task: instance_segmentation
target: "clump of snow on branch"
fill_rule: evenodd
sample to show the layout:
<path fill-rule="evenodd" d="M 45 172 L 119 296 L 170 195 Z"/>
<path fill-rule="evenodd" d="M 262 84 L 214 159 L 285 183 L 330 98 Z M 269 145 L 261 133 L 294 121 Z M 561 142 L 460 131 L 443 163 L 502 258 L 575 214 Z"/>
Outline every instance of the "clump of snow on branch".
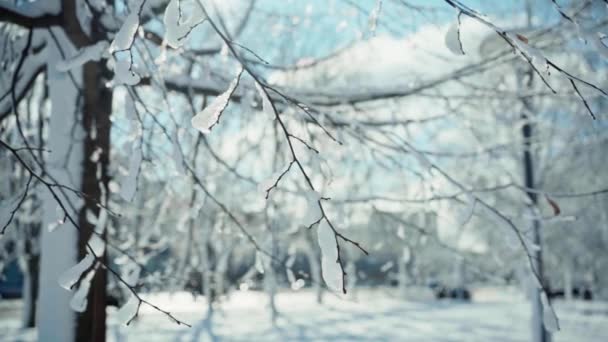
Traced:
<path fill-rule="evenodd" d="M 560 330 L 558 318 L 553 308 L 547 299 L 546 294 L 543 294 L 541 298 L 542 303 L 543 307 L 543 324 L 546 330 L 550 332 L 555 332 Z"/>
<path fill-rule="evenodd" d="M 319 203 L 321 196 L 318 192 L 314 191 L 306 191 L 304 195 L 307 203 L 307 209 L 306 214 L 303 220 L 304 224 L 310 224 L 319 220 L 322 216 L 322 212 Z"/>
<path fill-rule="evenodd" d="M 105 246 L 106 246 L 105 242 L 101 237 L 96 234 L 92 234 L 91 237 L 88 242 L 88 245 L 92 250 L 94 254 L 99 256 L 103 254 L 105 250 Z"/>
<path fill-rule="evenodd" d="M 100 255 L 103 251 L 103 247 L 100 253 L 97 252 L 97 246 L 99 246 L 99 241 L 94 241 L 94 236 L 101 240 L 101 243 L 106 243 L 99 237 L 104 232 L 106 223 L 107 222 L 108 214 L 107 210 L 100 210 L 97 217 L 91 210 L 87 210 L 86 214 L 86 218 L 89 223 L 95 225 L 94 233 L 91 237 L 88 243 L 91 248 L 92 248 L 95 255 Z"/>
<path fill-rule="evenodd" d="M 87 297 L 91 286 L 91 282 L 95 274 L 95 269 L 91 269 L 86 275 L 80 282 L 78 290 L 74 294 L 70 302 L 70 307 L 75 311 L 80 312 L 84 312 L 86 309 L 88 301 Z"/>
<path fill-rule="evenodd" d="M 70 291 L 74 285 L 78 282 L 82 275 L 85 271 L 91 268 L 96 258 L 91 254 L 87 254 L 80 262 L 71 268 L 66 271 L 58 278 L 58 282 L 60 286 Z"/>
<path fill-rule="evenodd" d="M 460 16 L 457 21 L 451 24 L 446 32 L 445 39 L 445 45 L 453 54 L 458 55 L 464 55 L 465 53 L 463 49 L 460 34 L 460 27 L 461 29 L 460 20 Z"/>
<path fill-rule="evenodd" d="M 317 230 L 317 235 L 319 246 L 321 250 L 322 272 L 322 276 L 327 286 L 334 291 L 342 291 L 343 287 L 343 283 L 342 270 L 341 266 L 338 262 L 338 248 L 335 234 L 327 222 L 323 221 L 320 224 Z"/>
<path fill-rule="evenodd" d="M 128 301 L 116 312 L 115 317 L 119 324 L 128 324 L 137 313 L 141 302 L 135 295 L 131 294 L 131 295 Z"/>
<path fill-rule="evenodd" d="M 100 41 L 95 44 L 81 48 L 75 55 L 70 58 L 65 59 L 58 62 L 56 66 L 57 70 L 64 72 L 71 70 L 80 66 L 90 61 L 100 61 L 102 58 L 107 57 L 106 53 L 109 47 L 108 41 Z"/>
<path fill-rule="evenodd" d="M 183 8 L 180 9 L 180 6 L 184 6 L 183 1 L 175 0 L 171 0 L 166 7 L 163 19 L 163 22 L 165 26 L 165 33 L 164 40 L 171 48 L 177 48 L 182 45 L 184 38 L 188 35 L 191 30 L 205 20 L 206 16 L 203 11 L 200 5 L 196 3 L 188 10 L 188 18 L 184 18 L 183 15 L 185 12 Z"/>
<path fill-rule="evenodd" d="M 136 9 L 136 10 L 130 12 L 126 19 L 124 20 L 123 24 L 118 32 L 115 36 L 110 46 L 110 53 L 117 51 L 122 51 L 130 49 L 133 43 L 137 30 L 139 27 L 139 11 L 143 3 L 143 0 L 137 0 L 132 3 L 131 8 Z"/>
<path fill-rule="evenodd" d="M 133 66 L 132 62 L 125 60 L 116 60 L 114 64 L 114 72 L 115 76 L 114 79 L 114 83 L 118 85 L 122 84 L 129 85 L 136 85 L 141 81 L 141 77 L 133 70 Z"/>
<path fill-rule="evenodd" d="M 232 95 L 235 91 L 239 83 L 240 77 L 242 73 L 242 69 L 240 69 L 237 76 L 235 78 L 230 84 L 228 88 L 225 92 L 218 96 L 207 106 L 200 112 L 191 119 L 192 126 L 203 134 L 207 134 L 211 132 L 211 128 L 218 122 L 220 117 L 227 106 Z"/>

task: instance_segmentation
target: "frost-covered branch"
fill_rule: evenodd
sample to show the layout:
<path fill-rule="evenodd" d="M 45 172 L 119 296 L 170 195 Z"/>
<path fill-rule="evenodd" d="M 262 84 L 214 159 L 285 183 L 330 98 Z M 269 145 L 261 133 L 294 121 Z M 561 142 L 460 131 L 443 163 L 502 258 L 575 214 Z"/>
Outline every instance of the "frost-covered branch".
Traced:
<path fill-rule="evenodd" d="M 14 148 L 2 140 L 0 140 L 0 146 L 9 151 L 29 174 L 25 190 L 17 206 L 11 211 L 9 221 L 2 228 L 1 232 L 3 235 L 5 230 L 11 222 L 15 212 L 19 209 L 25 198 L 27 197 L 31 182 L 34 179 L 44 186 L 50 193 L 56 203 L 63 213 L 63 217 L 62 221 L 68 221 L 75 229 L 80 230 L 80 226 L 77 221 L 70 212 L 71 210 L 68 205 L 61 198 L 61 192 L 56 192 L 56 188 L 62 191 L 66 189 L 79 194 L 79 192 L 68 187 L 54 182 L 50 182 L 43 178 L 43 176 L 34 171 L 28 164 L 19 154 L 19 149 Z M 150 302 L 141 298 L 137 292 L 135 286 L 125 279 L 115 270 L 101 258 L 98 246 L 92 246 L 90 241 L 85 244 L 87 249 L 93 258 L 111 273 L 132 293 L 133 297 L 137 299 L 137 309 L 131 313 L 129 306 L 124 309 L 129 311 L 133 316 L 127 321 L 129 322 L 137 315 L 140 305 L 143 303 L 164 314 L 178 324 L 190 325 L 176 318 L 169 312 L 162 309 Z M 73 283 L 81 279 L 80 275 L 89 272 L 93 272 L 94 263 L 92 261 L 88 266 L 80 271 Z M 129 254 L 118 247 L 114 248 L 124 253 L 128 258 L 133 259 Z M 103 239 L 103 236 L 94 235 L 99 239 Z M 99 234 L 99 233 L 93 230 L 93 234 Z M 102 244 L 108 244 L 105 240 Z M 91 281 L 89 277 L 87 281 Z"/>
<path fill-rule="evenodd" d="M 250 76 L 254 79 L 263 103 L 264 111 L 274 116 L 286 140 L 292 160 L 288 170 L 291 169 L 291 165 L 295 164 L 304 178 L 305 182 L 310 191 L 317 193 L 317 191 L 303 165 L 296 153 L 292 141 L 295 137 L 289 132 L 274 103 L 271 99 L 269 91 L 277 91 L 273 89 L 254 72 L 240 56 L 230 39 L 227 38 L 218 27 L 213 20 L 207 19 L 215 32 L 225 43 L 233 56 L 247 73 Z M 345 281 L 346 275 L 345 266 L 340 249 L 340 240 L 352 244 L 366 254 L 368 253 L 359 243 L 354 241 L 337 231 L 323 208 L 322 199 L 318 198 L 315 203 L 319 208 L 321 215 L 317 222 L 318 224 L 323 220 L 331 230 L 335 239 L 336 249 L 335 261 L 339 266 L 341 274 L 341 290 L 346 294 L 346 288 Z M 298 107 L 306 112 L 309 116 L 311 115 L 304 106 L 295 101 L 293 101 Z M 281 93 L 277 93 L 287 99 L 291 99 Z M 204 13 L 206 13 L 205 8 L 199 3 Z M 334 287 L 337 283 L 330 282 Z"/>
<path fill-rule="evenodd" d="M 478 12 L 461 3 L 459 0 L 443 0 L 449 5 L 458 11 L 459 15 L 463 14 L 471 18 L 493 30 L 497 34 L 516 52 L 520 54 L 542 81 L 553 93 L 557 93 L 548 81 L 544 73 L 552 69 L 556 71 L 567 78 L 575 91 L 582 101 L 593 119 L 597 118 L 586 101 L 580 93 L 575 82 L 583 84 L 599 92 L 604 96 L 608 97 L 608 93 L 596 85 L 573 75 L 565 70 L 543 55 L 541 51 L 529 45 L 529 39 L 521 35 L 509 33 L 491 22 Z M 545 70 L 538 69 L 542 66 Z M 604 49 L 608 49 L 605 45 Z M 570 19 L 572 18 L 565 16 Z"/>

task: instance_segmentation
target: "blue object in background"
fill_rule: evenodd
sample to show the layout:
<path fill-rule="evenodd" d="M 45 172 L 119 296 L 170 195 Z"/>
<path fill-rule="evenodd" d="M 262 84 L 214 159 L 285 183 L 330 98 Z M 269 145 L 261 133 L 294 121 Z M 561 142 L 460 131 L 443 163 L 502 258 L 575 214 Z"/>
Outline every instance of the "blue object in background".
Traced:
<path fill-rule="evenodd" d="M 24 278 L 17 261 L 15 259 L 5 267 L 2 272 L 0 276 L 0 298 L 22 298 L 22 293 Z"/>

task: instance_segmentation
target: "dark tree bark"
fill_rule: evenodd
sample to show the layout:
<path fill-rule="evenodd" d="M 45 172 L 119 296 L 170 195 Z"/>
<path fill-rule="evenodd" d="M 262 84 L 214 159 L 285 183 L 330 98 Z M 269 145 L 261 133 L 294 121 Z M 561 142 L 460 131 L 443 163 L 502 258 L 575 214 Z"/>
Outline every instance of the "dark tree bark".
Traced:
<path fill-rule="evenodd" d="M 33 328 L 36 324 L 36 311 L 37 307 L 36 305 L 38 296 L 39 274 L 39 263 L 40 255 L 34 250 L 38 250 L 31 245 L 38 243 L 40 224 L 32 224 L 29 228 L 29 241 L 26 242 L 27 268 L 27 276 L 29 279 L 29 285 L 27 289 L 30 293 L 26 295 L 29 297 L 29 302 L 27 303 L 30 307 L 26 309 L 27 315 L 24 319 L 23 323 L 25 328 Z"/>
<path fill-rule="evenodd" d="M 531 149 L 534 135 L 534 127 L 530 119 L 529 113 L 532 113 L 533 107 L 528 99 L 523 99 L 524 111 L 520 117 L 525 121 L 522 127 L 523 149 L 523 163 L 524 185 L 528 190 L 527 195 L 530 200 L 530 208 L 536 208 L 538 201 L 538 194 L 534 191 L 536 187 L 534 176 L 535 171 Z M 535 261 L 535 269 L 540 281 L 544 287 L 544 268 L 542 256 L 542 250 L 541 227 L 539 219 L 535 217 L 532 222 L 533 226 L 532 237 L 533 243 L 539 247 L 532 251 L 532 256 Z M 551 342 L 551 334 L 546 330 L 544 326 L 539 327 L 540 333 L 539 339 L 543 342 Z M 543 309 L 540 294 L 531 300 L 539 302 L 535 304 L 540 308 L 540 319 L 538 323 L 542 325 L 542 311 Z M 534 74 L 531 69 L 525 74 L 528 78 L 526 86 L 531 89 L 533 81 Z"/>
<path fill-rule="evenodd" d="M 102 200 L 101 187 L 107 195 L 109 154 L 110 150 L 110 117 L 112 106 L 112 92 L 104 86 L 104 76 L 107 72 L 101 64 L 89 63 L 84 67 L 84 88 L 85 104 L 83 116 L 83 124 L 87 133 L 85 144 L 82 191 L 89 196 L 79 216 L 79 223 L 81 230 L 79 237 L 79 253 L 82 258 L 87 250 L 86 244 L 90 238 L 95 228 L 93 224 L 89 223 L 86 217 L 86 211 L 89 210 L 99 215 L 99 208 L 96 203 Z M 106 325 L 106 295 L 107 273 L 105 267 L 99 267 L 92 281 L 88 299 L 87 311 L 78 316 L 76 336 L 76 341 L 105 341 Z M 98 147 L 102 152 L 98 161 L 93 163 L 89 158 Z M 97 173 L 98 164 L 101 168 L 101 176 L 98 180 Z M 99 256 L 105 263 L 106 255 Z M 96 134 L 94 138 L 91 134 L 94 130 Z M 104 240 L 107 234 L 103 233 Z"/>
<path fill-rule="evenodd" d="M 80 230 L 78 240 L 78 251 L 81 258 L 87 253 L 87 244 L 96 227 L 87 221 L 86 214 L 88 210 L 98 215 L 100 210 L 98 204 L 103 200 L 102 193 L 108 194 L 108 170 L 110 151 L 110 132 L 111 126 L 110 117 L 112 110 L 112 90 L 106 87 L 105 83 L 112 76 L 103 63 L 88 62 L 83 67 L 83 88 L 81 93 L 83 97 L 83 108 L 81 120 L 86 137 L 84 143 L 81 190 L 86 196 L 78 218 Z M 99 266 L 91 282 L 86 311 L 77 316 L 75 341 L 103 342 L 106 338 L 106 323 L 107 269 Z M 102 25 L 96 16 L 91 17 L 90 33 L 86 34 L 82 28 L 77 16 L 75 0 L 63 0 L 63 18 L 62 27 L 74 45 L 79 48 L 107 38 Z M 98 148 L 102 151 L 98 160 L 94 162 L 90 157 Z M 105 264 L 106 256 L 105 250 L 103 255 L 99 256 L 101 262 Z M 106 239 L 105 231 L 102 238 Z M 101 171 L 98 177 L 98 167 Z"/>

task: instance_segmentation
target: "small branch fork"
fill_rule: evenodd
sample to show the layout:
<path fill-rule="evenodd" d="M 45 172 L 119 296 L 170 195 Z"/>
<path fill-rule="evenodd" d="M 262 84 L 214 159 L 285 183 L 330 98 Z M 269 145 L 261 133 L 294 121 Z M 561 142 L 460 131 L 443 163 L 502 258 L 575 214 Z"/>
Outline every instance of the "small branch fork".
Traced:
<path fill-rule="evenodd" d="M 284 176 L 288 173 L 295 162 L 295 160 L 292 160 L 289 164 L 287 168 L 279 175 L 273 185 L 272 185 L 267 189 L 265 191 L 265 199 L 268 199 L 271 191 L 276 188 L 277 188 L 280 181 Z"/>

